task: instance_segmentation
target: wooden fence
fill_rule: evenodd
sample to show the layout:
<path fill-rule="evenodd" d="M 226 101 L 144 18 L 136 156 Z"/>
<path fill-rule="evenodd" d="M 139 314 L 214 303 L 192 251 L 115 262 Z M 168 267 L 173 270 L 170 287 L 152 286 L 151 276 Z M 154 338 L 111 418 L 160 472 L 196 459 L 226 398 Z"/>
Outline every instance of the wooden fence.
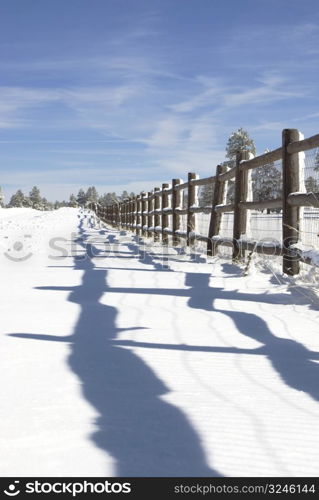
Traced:
<path fill-rule="evenodd" d="M 172 179 L 171 185 L 163 183 L 161 188 L 155 187 L 150 193 L 143 192 L 139 195 L 109 206 L 103 206 L 93 203 L 89 205 L 103 221 L 117 227 L 132 231 L 141 236 L 151 237 L 167 246 L 171 235 L 173 245 L 178 245 L 182 237 L 190 247 L 197 240 L 207 242 L 207 254 L 211 256 L 216 254 L 218 244 L 232 247 L 233 261 L 243 260 L 246 251 L 283 256 L 283 272 L 289 275 L 295 275 L 299 273 L 301 261 L 312 264 L 311 259 L 303 257 L 295 247 L 299 240 L 300 228 L 300 207 L 319 207 L 319 193 L 305 193 L 302 178 L 300 152 L 319 147 L 319 134 L 302 140 L 300 132 L 295 129 L 284 129 L 282 133 L 282 147 L 254 158 L 246 151 L 238 151 L 236 159 L 236 165 L 230 169 L 218 164 L 215 176 L 201 179 L 194 173 L 189 173 L 187 182 L 182 183 L 180 179 Z M 247 209 L 282 209 L 282 243 L 270 245 L 264 243 L 243 238 L 247 231 Z M 271 162 L 282 160 L 282 194 L 280 198 L 263 201 L 253 201 L 249 198 L 251 177 L 248 173 L 254 169 L 265 166 Z M 222 213 L 231 211 L 234 213 L 232 239 L 219 236 Z M 213 186 L 212 202 L 210 206 L 200 207 L 197 203 L 197 186 Z M 210 213 L 210 220 L 208 234 L 204 235 L 196 233 L 195 213 Z M 232 178 L 235 182 L 234 204 L 226 204 L 227 183 Z M 181 206 L 181 192 L 187 189 L 187 206 Z M 187 219 L 186 231 L 181 231 L 181 215 L 186 215 Z M 172 224 L 169 228 L 169 215 L 172 215 Z"/>

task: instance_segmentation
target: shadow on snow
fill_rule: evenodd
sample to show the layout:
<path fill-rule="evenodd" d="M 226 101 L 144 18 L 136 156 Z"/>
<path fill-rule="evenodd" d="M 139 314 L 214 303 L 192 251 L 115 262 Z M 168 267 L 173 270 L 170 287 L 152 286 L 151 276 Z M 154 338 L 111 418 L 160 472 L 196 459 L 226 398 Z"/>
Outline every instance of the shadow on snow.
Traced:
<path fill-rule="evenodd" d="M 175 406 L 161 398 L 170 391 L 144 362 L 129 349 L 115 344 L 116 336 L 121 329 L 116 328 L 117 309 L 111 306 L 100 303 L 100 299 L 109 289 L 107 283 L 107 270 L 96 269 L 91 259 L 99 251 L 87 242 L 81 218 L 79 226 L 83 246 L 89 258 L 74 257 L 75 269 L 83 271 L 82 284 L 77 287 L 41 287 L 46 290 L 70 290 L 69 300 L 81 306 L 80 315 L 73 335 L 63 337 L 47 335 L 23 334 L 10 334 L 15 337 L 70 343 L 71 351 L 68 361 L 72 371 L 80 378 L 83 393 L 88 402 L 96 409 L 99 415 L 95 423 L 96 430 L 92 436 L 93 442 L 116 460 L 116 476 L 216 476 L 220 474 L 208 466 L 197 434 L 184 414 Z M 137 329 L 133 327 L 127 330 Z"/>

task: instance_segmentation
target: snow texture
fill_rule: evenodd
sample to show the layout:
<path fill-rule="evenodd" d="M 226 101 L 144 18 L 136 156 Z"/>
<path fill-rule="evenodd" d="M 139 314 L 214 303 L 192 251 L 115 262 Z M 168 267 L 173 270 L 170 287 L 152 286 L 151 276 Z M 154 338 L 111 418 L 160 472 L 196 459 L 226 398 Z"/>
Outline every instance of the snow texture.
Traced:
<path fill-rule="evenodd" d="M 129 233 L 106 228 L 89 213 L 75 209 L 63 209 L 47 213 L 26 209 L 0 210 L 1 236 L 1 307 L 0 340 L 1 390 L 0 473 L 4 476 L 317 476 L 319 464 L 319 384 L 318 304 L 298 287 L 277 281 L 272 274 L 251 271 L 247 277 L 229 261 L 211 261 L 180 253 L 178 248 L 165 252 L 159 244 L 143 245 Z"/>

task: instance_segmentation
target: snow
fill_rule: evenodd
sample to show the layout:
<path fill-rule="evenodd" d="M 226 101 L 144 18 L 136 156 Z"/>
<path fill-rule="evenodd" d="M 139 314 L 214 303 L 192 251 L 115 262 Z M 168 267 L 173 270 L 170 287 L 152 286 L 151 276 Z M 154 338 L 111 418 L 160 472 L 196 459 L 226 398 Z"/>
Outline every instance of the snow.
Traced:
<path fill-rule="evenodd" d="M 42 212 L 40 212 L 31 208 L 4 208 L 0 207 L 0 220 L 6 218 L 14 216 L 29 215 L 34 214 L 38 214 Z"/>
<path fill-rule="evenodd" d="M 87 212 L 67 208 L 52 212 L 13 211 L 9 217 L 0 215 L 2 251 L 0 257 L 1 274 L 0 337 L 1 395 L 0 474 L 6 476 L 317 476 L 319 464 L 319 391 L 318 387 L 319 361 L 318 303 L 299 286 L 274 279 L 274 275 L 251 268 L 247 275 L 226 260 L 196 263 L 187 255 L 179 255 L 178 249 L 165 251 L 159 244 L 138 245 L 136 236 L 126 232 L 107 228 Z M 25 234 L 31 235 L 26 243 L 23 239 Z"/>
<path fill-rule="evenodd" d="M 306 258 L 310 258 L 313 264 L 314 265 L 319 266 L 319 251 L 315 250 L 308 250 L 301 252 L 302 257 Z"/>

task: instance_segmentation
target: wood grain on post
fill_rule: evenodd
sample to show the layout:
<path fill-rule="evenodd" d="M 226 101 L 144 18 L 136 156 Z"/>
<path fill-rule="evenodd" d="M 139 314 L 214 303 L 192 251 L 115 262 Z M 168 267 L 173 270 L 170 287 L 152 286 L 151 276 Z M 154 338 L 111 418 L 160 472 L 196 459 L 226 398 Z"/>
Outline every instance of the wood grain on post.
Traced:
<path fill-rule="evenodd" d="M 128 198 L 127 203 L 127 229 L 130 229 L 131 225 L 131 202 L 132 202 L 131 198 Z"/>
<path fill-rule="evenodd" d="M 134 195 L 131 199 L 130 210 L 130 226 L 132 232 L 134 228 L 134 221 L 135 203 L 135 197 Z"/>
<path fill-rule="evenodd" d="M 122 225 L 125 229 L 126 227 L 126 222 L 127 216 L 126 212 L 127 208 L 126 201 L 125 199 L 122 203 L 122 209 L 123 213 L 122 218 Z"/>
<path fill-rule="evenodd" d="M 141 205 L 142 205 L 141 209 L 142 213 L 142 236 L 147 236 L 147 231 L 145 231 L 144 226 L 148 225 L 147 224 L 147 218 L 146 214 L 147 208 L 147 203 L 146 192 L 142 192 L 141 195 L 142 201 Z"/>
<path fill-rule="evenodd" d="M 177 246 L 180 242 L 180 238 L 176 235 L 176 230 L 177 232 L 180 228 L 180 215 L 176 210 L 176 208 L 180 208 L 181 202 L 181 191 L 177 189 L 175 189 L 176 187 L 177 186 L 181 184 L 181 179 L 172 179 L 172 208 L 173 212 L 172 219 L 172 232 L 173 230 L 172 238 L 172 242 L 173 246 Z"/>
<path fill-rule="evenodd" d="M 196 222 L 196 215 L 191 210 L 191 206 L 195 205 L 196 199 L 196 189 L 197 189 L 193 184 L 192 186 L 191 181 L 196 179 L 196 177 L 197 177 L 195 173 L 188 173 L 188 186 L 187 209 L 187 246 L 190 246 L 192 238 L 190 237 L 190 233 L 195 232 L 196 226 L 195 228 Z"/>
<path fill-rule="evenodd" d="M 150 228 L 153 227 L 153 215 L 149 212 L 152 212 L 153 208 L 153 203 L 152 192 L 148 192 L 148 202 L 147 207 L 148 215 L 147 219 L 148 229 L 148 234 L 150 237 Z"/>
<path fill-rule="evenodd" d="M 248 174 L 247 170 L 240 170 L 240 162 L 249 158 L 249 151 L 239 151 L 236 156 L 236 169 L 235 182 L 234 205 L 233 235 L 233 260 L 239 260 L 244 258 L 245 252 L 239 242 L 241 235 L 246 234 L 247 222 L 247 211 L 245 207 L 241 205 L 241 202 L 247 201 L 248 187 Z"/>
<path fill-rule="evenodd" d="M 126 202 L 126 228 L 129 229 L 130 223 L 130 214 L 131 216 L 130 205 L 131 201 L 129 197 Z"/>
<path fill-rule="evenodd" d="M 299 141 L 300 137 L 300 132 L 296 129 L 284 129 L 282 133 L 282 155 L 283 207 L 282 221 L 283 257 L 283 272 L 289 275 L 295 275 L 299 273 L 300 269 L 300 264 L 297 256 L 293 254 L 291 247 L 298 242 L 299 238 L 300 220 L 299 207 L 290 205 L 288 201 L 289 194 L 300 191 L 300 174 L 299 157 L 298 153 L 288 153 L 288 145 L 293 142 Z"/>
<path fill-rule="evenodd" d="M 136 213 L 137 209 L 136 204 L 136 196 L 133 197 L 132 206 L 132 231 L 136 230 Z"/>
<path fill-rule="evenodd" d="M 122 202 L 119 202 L 118 205 L 118 224 L 120 230 L 122 227 Z"/>
<path fill-rule="evenodd" d="M 141 232 L 141 197 L 142 196 L 138 195 L 136 197 L 136 235 L 139 236 L 140 236 Z"/>
<path fill-rule="evenodd" d="M 212 196 L 212 205 L 208 236 L 209 240 L 207 244 L 207 255 L 211 256 L 215 255 L 216 251 L 216 247 L 213 243 L 212 238 L 218 235 L 220 231 L 220 226 L 222 217 L 222 213 L 215 210 L 216 205 L 221 205 L 225 203 L 226 185 L 225 181 L 220 181 L 219 177 L 222 173 L 226 172 L 227 168 L 225 165 L 218 165 L 216 169 L 216 173 L 213 193 Z"/>
<path fill-rule="evenodd" d="M 162 218 L 161 222 L 162 232 L 162 243 L 166 245 L 168 244 L 168 234 L 165 233 L 164 230 L 168 225 L 168 216 L 165 212 L 165 208 L 168 208 L 168 194 L 164 190 L 169 188 L 169 184 L 163 182 L 162 187 Z"/>
<path fill-rule="evenodd" d="M 160 210 L 161 206 L 161 200 L 160 196 L 155 196 L 154 199 L 154 203 L 153 205 L 155 213 L 154 218 L 154 241 L 159 241 L 160 237 L 159 233 L 155 230 L 161 225 L 161 217 L 159 213 L 156 211 Z M 160 188 L 155 186 L 154 190 L 154 194 L 158 193 L 160 190 Z"/>
<path fill-rule="evenodd" d="M 127 205 L 126 214 L 127 217 L 126 224 L 127 229 L 129 229 L 130 225 L 130 220 L 131 212 L 130 208 L 131 206 L 131 202 L 130 198 L 128 198 L 126 204 Z"/>

